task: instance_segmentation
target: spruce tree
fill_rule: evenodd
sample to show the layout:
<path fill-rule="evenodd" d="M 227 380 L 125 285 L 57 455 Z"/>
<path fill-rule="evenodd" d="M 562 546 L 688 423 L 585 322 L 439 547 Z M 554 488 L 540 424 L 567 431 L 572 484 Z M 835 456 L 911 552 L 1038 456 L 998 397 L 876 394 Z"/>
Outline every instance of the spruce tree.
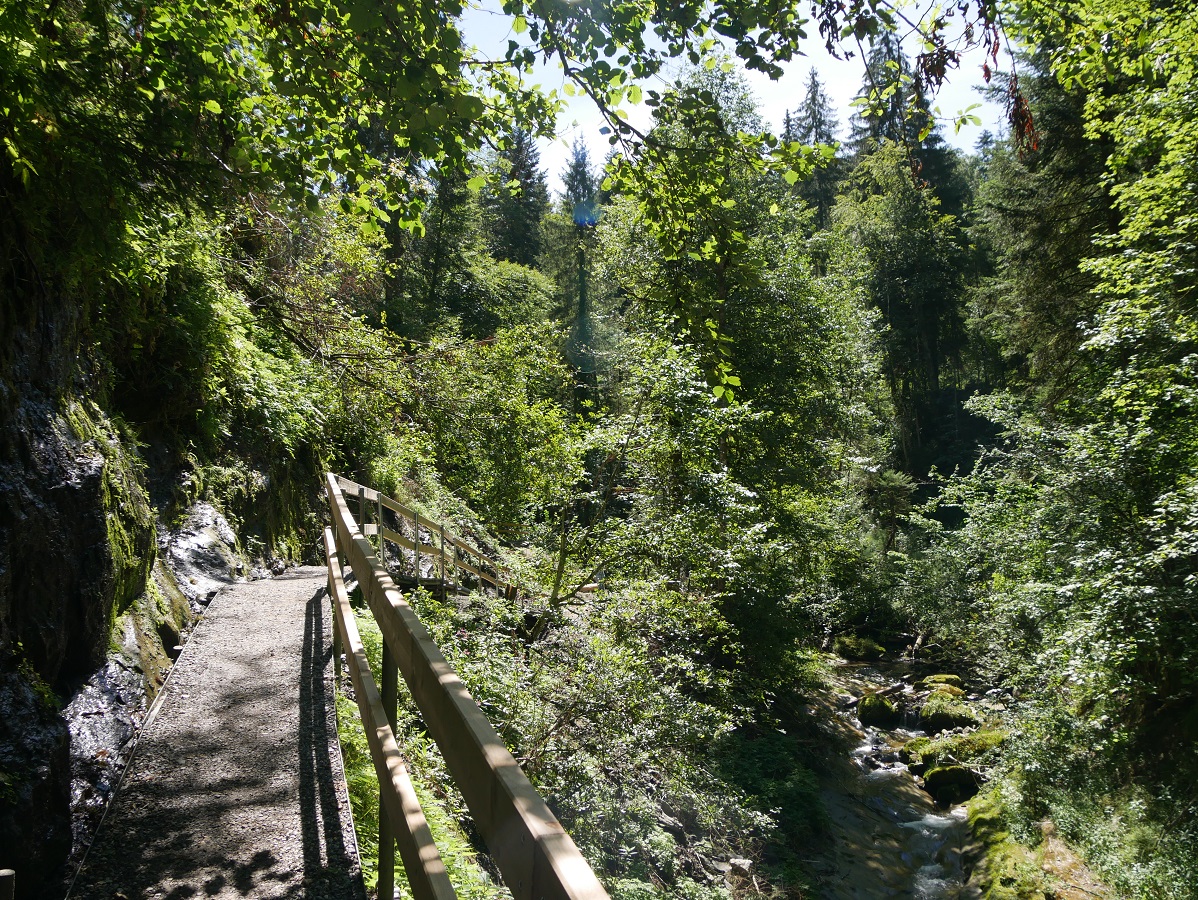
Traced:
<path fill-rule="evenodd" d="M 539 153 L 532 134 L 516 126 L 507 136 L 496 162 L 499 185 L 486 193 L 483 202 L 489 221 L 492 253 L 498 258 L 528 266 L 534 266 L 541 251 L 541 221 L 549 205 L 545 173 L 541 170 Z"/>
<path fill-rule="evenodd" d="M 595 210 L 598 181 L 590 162 L 588 146 L 581 138 L 576 138 L 563 180 L 567 210 L 573 215 L 576 223 L 580 225 L 593 224 L 593 215 Z M 580 216 L 588 220 L 580 222 Z"/>
<path fill-rule="evenodd" d="M 837 144 L 836 135 L 839 125 L 830 100 L 814 69 L 809 74 L 805 99 L 794 116 L 787 112 L 783 131 L 786 141 L 797 141 L 806 145 L 822 144 L 827 145 Z M 826 166 L 815 170 L 809 178 L 797 185 L 797 193 L 816 213 L 815 227 L 822 230 L 828 226 L 832 207 L 835 203 L 837 190 L 843 174 L 841 161 L 835 158 Z"/>

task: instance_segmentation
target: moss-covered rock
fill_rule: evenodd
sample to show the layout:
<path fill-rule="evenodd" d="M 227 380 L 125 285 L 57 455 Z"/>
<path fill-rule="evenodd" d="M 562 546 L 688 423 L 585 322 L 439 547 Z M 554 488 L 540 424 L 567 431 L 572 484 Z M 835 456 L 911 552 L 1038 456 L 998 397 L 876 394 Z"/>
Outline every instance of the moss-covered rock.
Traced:
<path fill-rule="evenodd" d="M 920 726 L 931 735 L 951 728 L 976 726 L 982 724 L 982 717 L 966 703 L 943 692 L 933 691 L 920 709 Z"/>
<path fill-rule="evenodd" d="M 932 691 L 946 694 L 951 697 L 958 698 L 962 698 L 966 696 L 966 692 L 962 689 L 946 683 L 938 683 L 931 686 Z"/>
<path fill-rule="evenodd" d="M 974 843 L 971 853 L 973 873 L 968 884 L 975 894 L 984 900 L 1045 900 L 1056 895 L 1050 890 L 1034 852 L 1018 843 L 1011 837 L 1005 811 L 996 791 L 975 796 L 967 805 L 968 820 Z"/>
<path fill-rule="evenodd" d="M 885 726 L 895 724 L 900 716 L 900 708 L 889 698 L 880 694 L 867 694 L 860 699 L 858 706 L 858 717 L 863 725 Z"/>
<path fill-rule="evenodd" d="M 981 759 L 1004 742 L 1007 736 L 1006 732 L 999 729 L 989 728 L 963 734 L 949 734 L 938 737 L 917 737 L 906 743 L 900 752 L 900 758 L 911 767 L 932 767 L 940 765 L 949 760 L 961 763 L 970 763 Z"/>
<path fill-rule="evenodd" d="M 935 798 L 937 802 L 943 804 L 960 803 L 976 795 L 979 788 L 979 781 L 974 772 L 966 767 L 958 765 L 947 765 L 928 769 L 923 776 L 925 790 Z"/>
<path fill-rule="evenodd" d="M 840 656 L 849 660 L 872 661 L 880 659 L 885 655 L 885 649 L 877 642 L 869 638 L 850 634 L 837 636 L 833 642 L 833 650 Z"/>
<path fill-rule="evenodd" d="M 935 674 L 926 677 L 921 681 L 921 685 L 926 688 L 932 688 L 937 685 L 947 685 L 959 689 L 963 689 L 963 684 L 962 680 L 959 676 L 951 674 Z"/>

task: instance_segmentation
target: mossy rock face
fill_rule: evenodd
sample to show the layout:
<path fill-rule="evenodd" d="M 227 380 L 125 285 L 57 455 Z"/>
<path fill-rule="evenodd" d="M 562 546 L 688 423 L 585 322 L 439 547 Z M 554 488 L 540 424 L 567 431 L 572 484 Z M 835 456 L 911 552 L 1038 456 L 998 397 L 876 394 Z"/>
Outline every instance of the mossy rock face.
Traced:
<path fill-rule="evenodd" d="M 961 698 L 966 696 L 966 692 L 962 689 L 946 683 L 938 683 L 931 686 L 933 692 L 942 693 L 954 698 Z"/>
<path fill-rule="evenodd" d="M 967 805 L 968 819 L 970 830 L 981 854 L 968 885 L 984 900 L 1043 900 L 1055 896 L 1044 882 L 1046 877 L 1032 851 L 1016 842 L 1010 835 L 1006 811 L 996 791 L 974 797 Z"/>
<path fill-rule="evenodd" d="M 889 725 L 898 722 L 900 711 L 897 705 L 887 697 L 879 694 L 869 694 L 862 697 L 858 705 L 858 717 L 863 725 Z"/>
<path fill-rule="evenodd" d="M 920 726 L 926 731 L 932 734 L 957 727 L 969 727 L 981 724 L 983 718 L 967 704 L 943 692 L 934 691 L 927 699 L 920 711 Z"/>
<path fill-rule="evenodd" d="M 924 775 L 924 789 L 940 803 L 947 804 L 963 802 L 976 795 L 979 788 L 978 779 L 974 772 L 968 768 L 958 765 L 949 765 L 928 769 Z"/>
<path fill-rule="evenodd" d="M 869 638 L 852 635 L 839 635 L 833 641 L 833 651 L 845 659 L 863 661 L 873 661 L 883 658 L 885 654 L 885 649 L 875 641 Z"/>
<path fill-rule="evenodd" d="M 950 674 L 936 674 L 923 678 L 921 683 L 924 688 L 932 688 L 937 685 L 947 685 L 959 689 L 963 689 L 963 684 L 962 680 L 959 676 Z"/>

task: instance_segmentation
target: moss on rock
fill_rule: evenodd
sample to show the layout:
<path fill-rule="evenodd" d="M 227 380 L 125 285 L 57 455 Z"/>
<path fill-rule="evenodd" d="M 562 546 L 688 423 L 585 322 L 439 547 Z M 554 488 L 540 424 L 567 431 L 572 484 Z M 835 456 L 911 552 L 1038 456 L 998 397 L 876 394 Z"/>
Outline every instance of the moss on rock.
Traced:
<path fill-rule="evenodd" d="M 142 485 L 140 460 L 126 449 L 125 444 L 112 423 L 94 403 L 72 400 L 65 405 L 64 417 L 77 441 L 89 451 L 99 453 L 103 460 L 100 484 L 100 499 L 107 526 L 107 542 L 111 563 L 111 624 L 115 626 L 115 618 L 125 611 L 145 589 L 155 558 L 155 538 L 154 515 Z"/>
<path fill-rule="evenodd" d="M 906 743 L 899 755 L 908 765 L 934 767 L 949 759 L 963 764 L 980 760 L 1006 740 L 1007 734 L 1004 730 L 989 728 L 963 734 L 949 734 L 938 737 L 918 737 Z"/>
<path fill-rule="evenodd" d="M 863 725 L 887 725 L 894 724 L 898 720 L 900 713 L 899 707 L 888 697 L 876 693 L 863 696 L 858 705 L 858 717 Z"/>
<path fill-rule="evenodd" d="M 1049 886 L 1034 852 L 1013 839 L 1010 833 L 1006 813 L 996 790 L 974 797 L 967 805 L 968 822 L 974 842 L 969 854 L 973 859 L 973 873 L 968 884 L 974 895 L 984 900 L 1048 900 L 1056 895 Z"/>
<path fill-rule="evenodd" d="M 970 727 L 982 724 L 982 717 L 966 703 L 943 692 L 933 691 L 928 697 L 920 711 L 920 724 L 923 729 L 931 734 L 957 727 Z"/>
<path fill-rule="evenodd" d="M 951 697 L 958 698 L 962 698 L 966 696 L 966 692 L 962 689 L 946 683 L 937 683 L 932 686 L 932 691 L 945 694 Z"/>
<path fill-rule="evenodd" d="M 959 689 L 963 689 L 963 684 L 962 680 L 959 676 L 951 674 L 935 674 L 926 677 L 921 681 L 921 685 L 926 688 L 932 688 L 937 685 L 947 685 Z"/>

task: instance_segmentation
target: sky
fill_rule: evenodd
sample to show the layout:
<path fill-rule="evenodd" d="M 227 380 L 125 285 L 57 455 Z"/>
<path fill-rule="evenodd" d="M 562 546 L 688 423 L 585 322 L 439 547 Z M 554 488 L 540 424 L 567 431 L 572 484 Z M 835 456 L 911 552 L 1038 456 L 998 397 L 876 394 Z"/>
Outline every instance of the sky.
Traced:
<path fill-rule="evenodd" d="M 802 103 L 810 70 L 815 68 L 837 115 L 842 139 L 847 136 L 850 104 L 860 89 L 865 71 L 862 59 L 838 60 L 830 57 L 812 22 L 804 55 L 784 65 L 782 77 L 775 82 L 760 72 L 743 72 L 767 126 L 779 133 L 786 111 L 795 109 Z M 1003 105 L 987 101 L 977 90 L 982 83 L 983 52 L 977 49 L 965 57 L 933 101 L 933 107 L 939 109 L 942 137 L 951 145 L 968 152 L 972 150 L 985 129 L 997 135 L 1006 130 Z M 541 165 L 548 172 L 550 192 L 561 193 L 561 175 L 568 161 L 572 142 L 579 136 L 587 143 L 592 161 L 599 164 L 608 152 L 608 138 L 599 132 L 604 124 L 595 107 L 585 98 L 565 98 L 569 103 L 559 119 L 557 139 L 540 141 Z M 467 10 L 461 25 L 467 41 L 489 57 L 501 57 L 509 39 L 521 40 L 521 36 L 511 32 L 509 18 L 501 13 L 497 0 L 475 0 L 480 4 Z M 547 89 L 560 89 L 564 81 L 559 67 L 540 66 L 532 79 Z M 980 118 L 981 124 L 963 126 L 955 132 L 951 117 L 978 102 L 982 106 L 970 112 Z M 631 124 L 644 127 L 650 123 L 650 110 L 643 105 L 628 107 Z M 674 71 L 666 73 L 666 82 L 681 73 L 683 67 L 680 63 Z M 661 84 L 645 86 L 661 88 Z"/>

